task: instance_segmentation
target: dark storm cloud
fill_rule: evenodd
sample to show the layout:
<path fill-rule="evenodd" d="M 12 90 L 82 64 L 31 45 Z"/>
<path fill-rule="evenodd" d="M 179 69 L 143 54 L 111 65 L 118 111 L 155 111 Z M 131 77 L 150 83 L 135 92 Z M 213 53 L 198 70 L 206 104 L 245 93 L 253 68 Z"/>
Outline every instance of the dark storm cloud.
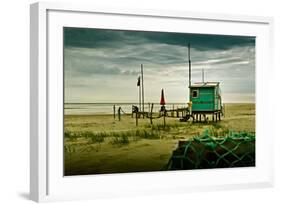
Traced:
<path fill-rule="evenodd" d="M 73 47 L 96 48 L 117 48 L 121 46 L 128 45 L 135 45 L 141 43 L 144 39 L 137 38 L 133 33 L 125 31 L 107 30 L 99 29 L 95 29 L 73 28 L 64 28 L 64 45 L 67 47 Z"/>
<path fill-rule="evenodd" d="M 109 47 L 114 48 L 126 45 L 137 45 L 141 43 L 160 44 L 165 44 L 181 46 L 187 47 L 187 44 L 190 43 L 194 49 L 201 50 L 201 51 L 208 50 L 217 50 L 228 49 L 237 45 L 241 46 L 245 46 L 254 45 L 255 41 L 255 37 L 244 37 L 236 36 L 216 35 L 193 34 L 179 33 L 157 32 L 131 31 L 108 30 L 98 29 L 70 28 L 64 28 L 64 45 L 68 47 L 73 47 L 98 48 Z"/>
<path fill-rule="evenodd" d="M 210 35 L 196 34 L 174 33 L 149 32 L 139 32 L 137 35 L 141 36 L 151 42 L 182 46 L 186 47 L 188 43 L 190 43 L 194 49 L 201 50 L 214 50 L 228 49 L 234 46 L 241 45 L 239 46 L 244 46 L 253 44 L 255 42 L 255 38 L 242 38 L 238 36 L 226 36 Z"/>

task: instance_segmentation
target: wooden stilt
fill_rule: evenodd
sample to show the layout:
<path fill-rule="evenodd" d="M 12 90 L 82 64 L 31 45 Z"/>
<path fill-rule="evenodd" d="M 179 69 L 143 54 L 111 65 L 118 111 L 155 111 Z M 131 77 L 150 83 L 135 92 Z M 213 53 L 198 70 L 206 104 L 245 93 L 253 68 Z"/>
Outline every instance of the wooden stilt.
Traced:
<path fill-rule="evenodd" d="M 116 116 L 114 115 L 116 114 L 115 105 L 113 105 L 113 114 L 114 120 Z"/>

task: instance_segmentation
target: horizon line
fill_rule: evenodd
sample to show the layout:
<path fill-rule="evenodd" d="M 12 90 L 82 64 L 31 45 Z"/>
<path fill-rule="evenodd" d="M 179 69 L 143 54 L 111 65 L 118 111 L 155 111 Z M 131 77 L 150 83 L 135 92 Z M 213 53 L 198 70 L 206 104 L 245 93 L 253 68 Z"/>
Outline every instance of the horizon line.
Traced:
<path fill-rule="evenodd" d="M 113 103 L 118 104 L 139 104 L 139 102 L 64 102 L 64 104 L 115 104 Z M 253 104 L 257 103 L 255 101 L 251 102 L 246 102 L 240 101 L 242 102 L 225 102 L 221 104 L 224 104 L 226 103 L 237 104 L 241 103 L 246 104 Z M 165 103 L 168 104 L 186 104 L 189 102 L 168 102 L 170 103 Z M 149 104 L 147 103 L 153 104 L 151 103 L 156 104 L 160 104 L 159 102 L 155 103 L 156 102 L 146 102 L 143 104 Z"/>

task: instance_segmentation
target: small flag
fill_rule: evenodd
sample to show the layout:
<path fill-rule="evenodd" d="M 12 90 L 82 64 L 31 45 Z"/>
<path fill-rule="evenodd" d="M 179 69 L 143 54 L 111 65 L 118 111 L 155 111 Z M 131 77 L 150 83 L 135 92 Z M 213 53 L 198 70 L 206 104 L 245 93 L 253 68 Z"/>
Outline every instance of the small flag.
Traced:
<path fill-rule="evenodd" d="M 137 82 L 137 86 L 140 86 L 140 77 L 139 75 Z"/>

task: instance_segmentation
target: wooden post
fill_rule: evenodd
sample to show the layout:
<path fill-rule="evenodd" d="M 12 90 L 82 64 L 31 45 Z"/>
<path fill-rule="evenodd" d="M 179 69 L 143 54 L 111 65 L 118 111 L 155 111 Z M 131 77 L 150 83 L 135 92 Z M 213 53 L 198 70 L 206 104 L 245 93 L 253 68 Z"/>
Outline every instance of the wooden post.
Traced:
<path fill-rule="evenodd" d="M 218 116 L 219 122 L 221 120 L 221 116 L 219 111 Z"/>
<path fill-rule="evenodd" d="M 138 126 L 138 112 L 135 113 L 136 119 L 136 126 Z"/>
<path fill-rule="evenodd" d="M 153 108 L 153 104 L 154 106 L 153 102 L 151 106 L 150 119 L 150 123 L 153 124 L 152 120 Z"/>
<path fill-rule="evenodd" d="M 214 123 L 214 113 L 212 113 L 212 120 Z"/>
<path fill-rule="evenodd" d="M 113 105 L 113 114 L 114 120 L 116 116 L 114 115 L 116 114 L 115 105 Z"/>
<path fill-rule="evenodd" d="M 121 107 L 119 107 L 118 110 L 118 119 L 120 122 L 121 118 Z"/>
<path fill-rule="evenodd" d="M 201 123 L 201 114 L 199 114 L 199 120 Z"/>
<path fill-rule="evenodd" d="M 172 117 L 174 117 L 174 105 L 173 103 L 172 112 Z"/>
<path fill-rule="evenodd" d="M 164 109 L 163 110 L 164 116 L 163 114 L 164 125 L 165 127 L 166 123 L 165 118 L 166 113 L 166 109 L 164 105 L 163 106 Z"/>
<path fill-rule="evenodd" d="M 216 112 L 215 115 L 215 120 L 217 123 L 217 117 L 218 117 Z"/>
<path fill-rule="evenodd" d="M 178 106 L 176 111 L 177 119 L 179 117 Z"/>

